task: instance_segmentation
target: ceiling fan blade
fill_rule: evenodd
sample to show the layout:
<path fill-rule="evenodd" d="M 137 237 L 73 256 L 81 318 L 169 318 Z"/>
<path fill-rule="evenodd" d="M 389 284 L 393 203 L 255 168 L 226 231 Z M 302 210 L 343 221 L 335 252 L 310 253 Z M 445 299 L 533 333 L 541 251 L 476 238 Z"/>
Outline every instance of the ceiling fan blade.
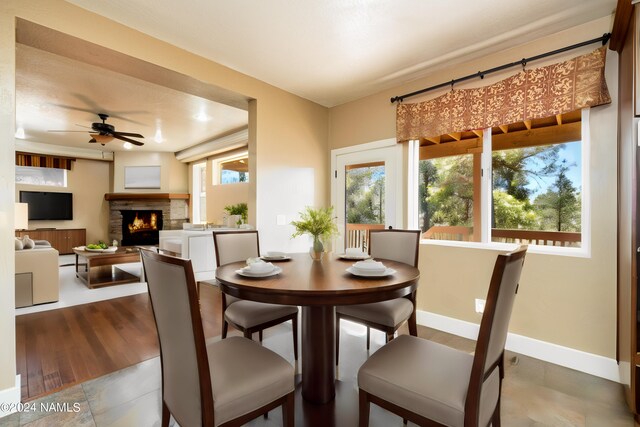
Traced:
<path fill-rule="evenodd" d="M 123 141 L 128 142 L 135 145 L 140 146 L 144 145 L 144 143 L 125 137 L 118 133 L 114 133 L 113 136 L 115 138 Z"/>
<path fill-rule="evenodd" d="M 136 133 L 124 132 L 114 131 L 113 134 L 116 135 L 116 134 L 119 135 L 123 136 L 140 138 L 144 138 L 144 136 L 140 134 Z"/>

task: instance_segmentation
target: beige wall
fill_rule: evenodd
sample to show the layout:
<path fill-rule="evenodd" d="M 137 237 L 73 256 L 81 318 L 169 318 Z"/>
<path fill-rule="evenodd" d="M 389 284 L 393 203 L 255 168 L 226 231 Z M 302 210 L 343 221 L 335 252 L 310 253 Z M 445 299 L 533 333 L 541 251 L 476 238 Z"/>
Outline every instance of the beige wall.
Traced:
<path fill-rule="evenodd" d="M 537 254 L 528 254 L 510 328 L 513 333 L 611 358 L 615 358 L 616 316 L 616 195 L 617 175 L 616 152 L 617 118 L 617 53 L 608 51 L 607 80 L 614 103 L 592 109 L 590 118 L 591 158 L 590 168 L 592 235 L 591 256 L 587 258 Z M 514 49 L 439 71 L 412 83 L 333 108 L 330 112 L 329 144 L 332 149 L 395 137 L 395 108 L 388 100 L 393 96 L 406 93 L 509 62 L 596 37 L 611 30 L 611 18 L 595 21 Z M 421 245 L 420 257 L 421 280 L 417 308 L 461 320 L 479 323 L 480 317 L 474 310 L 474 298 L 485 298 L 496 250 L 429 245 Z M 528 65 L 536 67 L 563 60 L 594 49 L 596 44 L 585 48 Z M 470 87 L 488 84 L 512 74 L 513 70 L 508 73 L 459 86 Z M 437 97 L 440 93 L 431 93 L 427 97 Z M 413 98 L 404 102 L 415 102 L 421 99 Z"/>
<path fill-rule="evenodd" d="M 221 221 L 225 215 L 224 207 L 230 205 L 241 203 L 248 203 L 249 199 L 249 183 L 235 183 L 237 184 L 214 185 L 207 185 L 207 222 L 213 223 L 217 223 Z"/>
<path fill-rule="evenodd" d="M 104 200 L 104 194 L 110 192 L 110 172 L 111 166 L 110 162 L 78 159 L 72 164 L 72 170 L 68 171 L 67 180 L 68 188 L 54 188 L 45 186 L 23 185 L 16 185 L 15 195 L 18 200 L 20 190 L 37 191 L 50 191 L 69 192 L 73 194 L 73 220 L 67 221 L 29 221 L 29 229 L 53 227 L 59 229 L 82 228 L 87 229 L 87 242 L 94 242 L 100 240 L 106 241 L 108 237 L 108 223 L 109 219 L 108 202 Z"/>
<path fill-rule="evenodd" d="M 14 138 L 15 128 L 15 33 L 14 14 L 8 3 L 2 2 L 0 8 L 0 167 L 0 241 L 5 242 L 0 253 L 0 392 L 5 398 L 15 396 L 16 391 L 19 399 L 19 390 L 10 390 L 15 384 L 16 369 L 15 318 L 14 312 L 15 306 L 14 282 L 15 268 L 15 254 L 13 250 L 8 250 L 7 246 L 14 236 L 15 168 L 15 142 Z"/>
<path fill-rule="evenodd" d="M 299 212 L 305 204 L 324 205 L 328 200 L 327 109 L 201 57 L 182 50 L 60 0 L 6 0 L 0 3 L 0 104 L 0 147 L 2 147 L 0 184 L 3 192 L 0 198 L 0 231 L 8 240 L 13 234 L 14 177 L 13 173 L 15 104 L 15 17 L 21 18 L 190 76 L 206 83 L 229 89 L 250 98 L 250 134 L 249 149 L 254 157 L 251 173 L 256 179 L 250 183 L 250 210 L 256 215 L 254 223 L 260 228 L 274 225 L 277 214 Z M 0 277 L 0 391 L 13 386 L 15 375 L 15 331 L 13 313 L 14 257 L 2 250 Z M 283 225 L 261 234 L 261 246 L 275 246 L 289 241 L 290 229 Z M 272 198 L 271 193 L 283 183 L 290 187 L 293 197 L 286 199 L 280 195 Z M 122 185 L 116 181 L 119 173 L 115 170 L 113 190 L 120 191 Z M 291 184 L 291 180 L 301 176 L 307 177 L 296 187 Z M 188 178 L 185 174 L 182 185 L 187 186 Z M 305 190 L 302 185 L 311 189 Z"/>
<path fill-rule="evenodd" d="M 119 151 L 114 154 L 114 161 L 113 192 L 117 193 L 122 192 L 145 193 L 149 192 L 166 193 L 189 193 L 188 165 L 177 160 L 173 153 L 165 152 L 147 152 L 135 151 L 125 152 Z M 124 184 L 125 168 L 129 166 L 160 166 L 161 172 L 161 181 L 159 189 L 126 189 Z"/>

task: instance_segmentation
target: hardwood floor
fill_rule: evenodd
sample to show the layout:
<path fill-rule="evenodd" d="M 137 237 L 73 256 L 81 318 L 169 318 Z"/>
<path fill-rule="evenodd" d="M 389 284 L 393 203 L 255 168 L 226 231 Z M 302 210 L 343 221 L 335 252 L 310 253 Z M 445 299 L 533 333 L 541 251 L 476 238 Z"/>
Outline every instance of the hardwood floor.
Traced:
<path fill-rule="evenodd" d="M 147 293 L 32 314 L 16 316 L 17 370 L 22 379 L 21 397 L 24 401 L 122 369 L 159 355 L 157 334 Z M 201 306 L 205 336 L 209 338 L 220 334 L 221 322 L 220 314 L 221 304 L 219 291 L 214 286 L 202 285 Z"/>

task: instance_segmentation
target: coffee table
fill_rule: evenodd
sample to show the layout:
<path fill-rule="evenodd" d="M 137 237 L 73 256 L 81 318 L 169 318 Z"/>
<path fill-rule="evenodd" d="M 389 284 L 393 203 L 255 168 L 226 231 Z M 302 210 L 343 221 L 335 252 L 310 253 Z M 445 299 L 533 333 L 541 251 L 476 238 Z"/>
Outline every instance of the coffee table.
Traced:
<path fill-rule="evenodd" d="M 143 277 L 132 274 L 117 267 L 116 264 L 132 263 L 141 261 L 138 248 L 119 248 L 114 252 L 95 252 L 73 248 L 76 258 L 76 276 L 85 283 L 88 288 L 94 288 L 142 281 Z M 82 257 L 86 260 L 85 267 L 85 271 L 79 271 L 79 258 Z"/>

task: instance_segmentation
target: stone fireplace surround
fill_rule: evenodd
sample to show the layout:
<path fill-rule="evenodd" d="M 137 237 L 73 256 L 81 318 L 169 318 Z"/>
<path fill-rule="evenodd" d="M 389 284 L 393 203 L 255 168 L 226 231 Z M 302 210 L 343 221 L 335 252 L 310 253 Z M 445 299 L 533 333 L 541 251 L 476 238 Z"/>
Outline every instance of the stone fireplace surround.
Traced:
<path fill-rule="evenodd" d="M 181 230 L 183 223 L 188 222 L 189 205 L 190 195 L 185 193 L 106 193 L 105 198 L 109 203 L 109 242 L 116 240 L 119 245 L 122 240 L 122 219 L 121 210 L 161 210 L 163 218 L 163 230 Z"/>

